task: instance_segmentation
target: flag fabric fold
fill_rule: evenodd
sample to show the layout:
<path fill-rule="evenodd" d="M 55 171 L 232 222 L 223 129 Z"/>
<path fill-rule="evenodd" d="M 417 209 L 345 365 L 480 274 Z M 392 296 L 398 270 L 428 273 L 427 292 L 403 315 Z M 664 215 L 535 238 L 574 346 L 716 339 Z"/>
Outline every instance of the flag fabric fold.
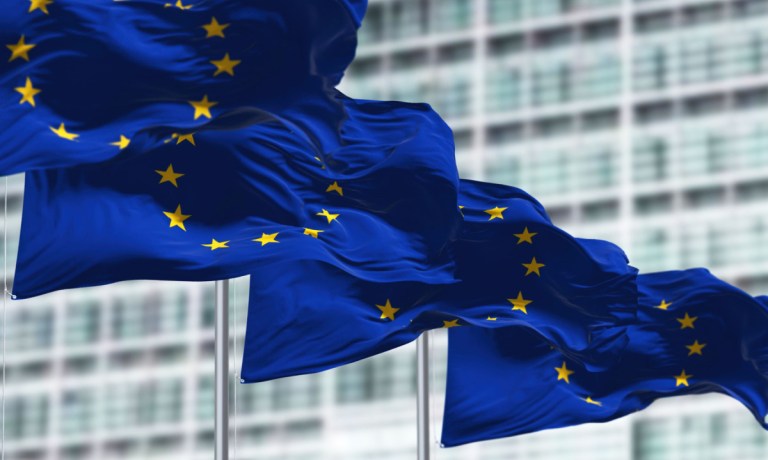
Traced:
<path fill-rule="evenodd" d="M 336 85 L 355 54 L 356 36 L 367 2 L 363 0 L 261 0 L 257 2 L 218 0 L 125 0 L 96 2 L 88 0 L 37 0 L 5 5 L 0 20 L 0 38 L 4 55 L 0 79 L 0 176 L 33 169 L 52 168 L 104 161 L 136 148 L 158 142 L 157 129 L 188 135 L 218 115 L 256 108 L 276 113 L 302 95 L 294 89 L 312 78 L 329 87 Z"/>
<path fill-rule="evenodd" d="M 27 173 L 19 250 L 13 292 L 20 299 L 60 289 L 103 284 L 130 279 L 211 280 L 270 272 L 272 262 L 323 261 L 358 278 L 380 282 L 415 281 L 436 285 L 455 282 L 451 246 L 461 217 L 456 205 L 458 182 L 451 131 L 427 104 L 351 100 L 334 90 L 307 84 L 296 104 L 274 112 L 254 108 L 221 115 L 191 134 L 167 133 L 158 147 L 133 149 L 107 162 Z"/>
<path fill-rule="evenodd" d="M 249 310 L 241 376 L 244 382 L 255 382 L 293 375 L 316 372 L 356 361 L 410 342 L 425 330 L 436 328 L 466 328 L 470 326 L 497 328 L 515 326 L 533 331 L 582 361 L 598 367 L 614 359 L 626 340 L 610 326 L 631 319 L 636 296 L 635 269 L 629 266 L 622 250 L 607 242 L 575 239 L 553 225 L 542 206 L 528 194 L 513 187 L 462 180 L 458 201 L 464 220 L 455 248 L 457 283 L 445 286 L 432 286 L 421 283 L 379 283 L 359 279 L 322 261 L 297 265 L 285 263 L 251 275 Z"/>
<path fill-rule="evenodd" d="M 473 328 L 450 331 L 447 390 L 442 439 L 445 447 L 584 423 L 609 421 L 643 409 L 659 398 L 714 392 L 724 393 L 742 402 L 764 428 L 768 428 L 768 335 L 768 303 L 765 297 L 754 298 L 718 279 L 702 268 L 683 271 L 654 273 L 638 276 L 639 298 L 635 322 L 625 327 L 628 344 L 615 364 L 599 371 L 587 369 L 529 331 Z"/>

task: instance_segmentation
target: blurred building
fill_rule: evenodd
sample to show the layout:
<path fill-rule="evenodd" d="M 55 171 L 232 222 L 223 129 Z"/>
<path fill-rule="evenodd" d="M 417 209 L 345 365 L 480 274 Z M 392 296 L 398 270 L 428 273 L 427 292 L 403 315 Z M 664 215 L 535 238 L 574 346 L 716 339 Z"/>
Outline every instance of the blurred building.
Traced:
<path fill-rule="evenodd" d="M 609 239 L 626 248 L 634 265 L 645 271 L 703 266 L 753 292 L 768 292 L 768 62 L 768 0 L 371 0 L 358 55 L 341 89 L 356 97 L 430 102 L 454 128 L 459 166 L 464 177 L 518 185 L 542 200 L 557 223 L 579 236 Z M 130 283 L 58 293 L 8 305 L 7 456 L 10 460 L 67 459 L 211 459 L 213 435 L 213 283 Z M 253 385 L 237 385 L 237 458 L 279 460 L 403 460 L 415 458 L 415 347 L 407 347 L 331 372 Z M 435 452 L 434 459 L 748 460 L 768 457 L 768 437 L 743 408 L 722 396 L 669 399 L 636 416 L 601 425 L 587 425 Z M 439 428 L 446 337 L 437 333 L 433 364 L 435 427 Z M 22 190 L 20 178 L 11 179 L 9 253 L 16 253 Z M 239 351 L 247 299 L 247 280 L 235 281 L 236 325 Z"/>

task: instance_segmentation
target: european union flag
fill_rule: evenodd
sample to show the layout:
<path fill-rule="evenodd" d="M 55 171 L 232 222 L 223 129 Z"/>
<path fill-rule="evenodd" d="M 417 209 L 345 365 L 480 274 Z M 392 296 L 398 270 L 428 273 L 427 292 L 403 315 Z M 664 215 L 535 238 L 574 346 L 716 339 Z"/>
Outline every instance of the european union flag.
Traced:
<path fill-rule="evenodd" d="M 418 281 L 430 284 L 453 283 L 454 262 L 449 249 L 461 217 L 456 205 L 458 182 L 451 131 L 427 105 L 352 100 L 334 91 L 314 89 L 278 115 L 255 108 L 220 115 L 192 134 L 166 134 L 166 143 L 154 149 L 128 149 L 122 155 L 102 163 L 27 173 L 19 250 L 13 294 L 22 298 L 61 289 L 109 283 L 129 279 L 209 280 L 271 273 L 270 262 L 321 260 L 359 278 L 381 282 Z"/>
<path fill-rule="evenodd" d="M 0 175 L 35 169 L 97 162 L 110 159 L 140 145 L 157 141 L 158 130 L 178 133 L 177 139 L 190 139 L 210 118 L 255 107 L 274 112 L 302 95 L 295 89 L 312 77 L 330 87 L 336 84 L 355 54 L 357 28 L 365 11 L 366 0 L 270 0 L 248 1 L 218 0 L 33 0 L 4 3 L 0 17 L 0 48 L 4 52 L 0 72 Z"/>
<path fill-rule="evenodd" d="M 456 207 L 458 182 L 452 135 L 445 123 L 426 105 L 349 99 L 334 88 L 355 53 L 356 31 L 365 10 L 365 0 L 160 1 L 134 0 L 95 2 L 81 0 L 32 0 L 29 5 L 8 6 L 0 22 L 11 56 L 0 77 L 10 95 L 15 81 L 27 79 L 27 87 L 16 86 L 19 99 L 4 98 L 0 119 L 6 129 L 0 135 L 0 174 L 33 168 L 51 168 L 28 172 L 14 292 L 20 299 L 64 288 L 94 285 L 129 279 L 212 280 L 248 274 L 274 261 L 321 260 L 358 277 L 382 282 L 411 281 L 440 284 L 454 282 L 450 245 L 461 217 Z"/>
<path fill-rule="evenodd" d="M 754 298 L 716 278 L 704 269 L 646 274 L 638 276 L 639 296 L 636 321 L 625 329 L 630 342 L 616 364 L 600 371 L 592 371 L 530 331 L 476 328 L 452 331 L 449 337 L 449 364 L 442 442 L 448 446 L 591 422 L 609 421 L 642 409 L 661 397 L 712 392 L 724 393 L 742 402 L 764 428 L 768 428 L 768 335 L 768 298 Z"/>
<path fill-rule="evenodd" d="M 632 317 L 636 298 L 635 269 L 629 266 L 622 251 L 608 242 L 575 239 L 553 225 L 542 206 L 528 194 L 513 187 L 462 180 L 458 202 L 465 219 L 455 249 L 457 284 L 445 286 L 431 286 L 416 282 L 378 283 L 360 279 L 323 262 L 282 265 L 251 275 L 250 302 L 241 376 L 244 382 L 255 382 L 304 373 L 317 372 L 371 356 L 410 342 L 425 330 L 436 328 L 503 328 L 511 326 L 531 329 L 567 350 L 576 359 L 587 362 L 590 357 L 597 367 L 611 361 L 627 340 L 612 326 Z M 608 354 L 583 356 L 584 350 L 594 350 L 599 342 Z"/>

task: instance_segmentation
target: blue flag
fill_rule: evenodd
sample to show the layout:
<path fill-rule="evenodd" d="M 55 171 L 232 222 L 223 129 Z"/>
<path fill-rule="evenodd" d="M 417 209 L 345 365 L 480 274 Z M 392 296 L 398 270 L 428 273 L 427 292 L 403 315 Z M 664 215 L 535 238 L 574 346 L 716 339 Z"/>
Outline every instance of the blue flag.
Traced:
<path fill-rule="evenodd" d="M 378 283 L 360 279 L 321 261 L 298 264 L 285 263 L 251 275 L 250 302 L 241 376 L 244 382 L 253 382 L 328 369 L 377 354 L 412 341 L 424 330 L 443 327 L 464 329 L 473 326 L 496 328 L 516 326 L 533 330 L 568 350 L 575 359 L 600 366 L 614 359 L 626 340 L 613 326 L 632 316 L 636 297 L 635 269 L 629 266 L 622 251 L 608 242 L 575 239 L 553 225 L 540 204 L 525 192 L 512 187 L 463 180 L 460 185 L 459 205 L 465 219 L 455 249 L 457 283 L 449 286 L 431 286 L 416 282 Z M 607 353 L 601 356 L 592 350 L 587 357 L 582 352 L 599 348 L 598 342 Z"/>
<path fill-rule="evenodd" d="M 335 85 L 353 58 L 356 45 L 356 32 L 366 8 L 366 0 L 130 0 L 110 1 L 74 0 L 34 0 L 4 3 L 0 17 L 0 48 L 4 53 L 0 71 L 0 176 L 22 171 L 104 161 L 134 149 L 157 143 L 162 133 L 176 133 L 182 140 L 206 126 L 211 118 L 254 108 L 275 112 L 302 95 L 295 89 L 311 77 L 328 86 Z"/>
<path fill-rule="evenodd" d="M 454 266 L 450 246 L 461 218 L 456 205 L 458 182 L 451 131 L 427 105 L 351 100 L 333 90 L 307 86 L 295 104 L 276 113 L 251 108 L 218 117 L 188 136 L 167 133 L 166 142 L 155 148 L 129 150 L 103 163 L 27 173 L 19 251 L 13 292 L 20 299 L 60 289 L 109 283 L 129 279 L 211 280 L 271 272 L 270 262 L 323 261 L 359 278 L 380 282 L 417 281 L 429 284 L 453 283 Z"/>
<path fill-rule="evenodd" d="M 768 298 L 755 298 L 719 280 L 702 268 L 684 271 L 656 273 L 638 276 L 639 296 L 636 321 L 626 328 L 629 342 L 619 362 L 599 371 L 591 371 L 535 334 L 518 328 L 505 330 L 476 328 L 452 331 L 449 337 L 448 378 L 442 440 L 444 445 L 451 446 L 583 423 L 609 421 L 645 408 L 658 398 L 712 392 L 724 393 L 742 402 L 765 429 L 768 406 Z"/>

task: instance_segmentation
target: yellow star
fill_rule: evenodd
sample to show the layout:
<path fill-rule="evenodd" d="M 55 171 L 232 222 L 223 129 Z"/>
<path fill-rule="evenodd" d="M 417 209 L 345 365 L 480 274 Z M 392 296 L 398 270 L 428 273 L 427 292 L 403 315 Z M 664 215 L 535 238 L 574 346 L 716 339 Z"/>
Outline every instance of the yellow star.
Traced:
<path fill-rule="evenodd" d="M 685 387 L 689 386 L 689 384 L 688 379 L 693 377 L 693 375 L 687 375 L 684 369 L 679 376 L 673 376 L 676 380 L 676 387 L 682 385 L 687 386 Z"/>
<path fill-rule="evenodd" d="M 167 182 L 171 183 L 174 187 L 178 188 L 177 179 L 185 175 L 186 174 L 180 173 L 176 173 L 173 169 L 173 167 L 171 163 L 165 171 L 161 170 L 155 170 L 155 172 L 161 176 L 160 184 Z"/>
<path fill-rule="evenodd" d="M 586 403 L 601 407 L 602 407 L 603 403 L 592 399 L 592 398 L 588 396 L 588 397 L 583 399 Z"/>
<path fill-rule="evenodd" d="M 695 354 L 703 356 L 702 350 L 708 344 L 704 343 L 700 343 L 696 339 L 693 344 L 685 346 L 689 351 L 688 356 L 691 356 Z"/>
<path fill-rule="evenodd" d="M 533 244 L 533 240 L 532 242 L 533 237 L 537 235 L 537 233 L 535 233 L 529 232 L 528 227 L 525 227 L 523 233 L 518 234 L 514 234 L 514 236 L 518 238 L 518 240 L 517 244 L 525 243 L 532 244 Z"/>
<path fill-rule="evenodd" d="M 130 143 L 130 139 L 123 135 L 120 135 L 120 139 L 118 141 L 110 143 L 110 145 L 116 146 L 121 150 L 125 149 Z"/>
<path fill-rule="evenodd" d="M 217 69 L 212 76 L 216 76 L 222 73 L 226 73 L 231 76 L 234 76 L 234 67 L 240 64 L 242 60 L 234 60 L 230 59 L 229 53 L 225 53 L 224 57 L 219 60 L 214 60 L 210 61 Z"/>
<path fill-rule="evenodd" d="M 195 143 L 194 134 L 196 133 L 190 133 L 184 134 L 174 133 L 171 135 L 172 139 L 177 139 L 176 145 L 180 144 L 181 142 L 186 141 L 190 143 L 194 146 L 196 145 Z"/>
<path fill-rule="evenodd" d="M 449 328 L 461 326 L 458 323 L 459 319 L 455 319 L 450 321 L 443 320 L 443 328 Z"/>
<path fill-rule="evenodd" d="M 319 157 L 315 156 L 314 159 L 321 163 L 321 169 L 326 169 L 325 165 L 323 163 L 322 159 Z"/>
<path fill-rule="evenodd" d="M 327 218 L 329 224 L 335 220 L 339 217 L 339 214 L 335 214 L 329 213 L 326 209 L 322 209 L 322 212 L 317 213 L 316 215 L 321 216 L 323 216 Z"/>
<path fill-rule="evenodd" d="M 683 318 L 676 318 L 677 321 L 681 324 L 681 328 L 680 329 L 694 328 L 694 322 L 699 318 L 697 317 L 692 317 L 686 312 Z"/>
<path fill-rule="evenodd" d="M 527 264 L 523 263 L 522 265 L 527 269 L 525 276 L 527 276 L 534 273 L 538 276 L 542 276 L 540 274 L 540 268 L 545 267 L 545 264 L 538 263 L 535 257 L 534 256 L 531 262 Z"/>
<path fill-rule="evenodd" d="M 16 44 L 10 44 L 5 46 L 11 51 L 11 56 L 8 62 L 11 62 L 19 58 L 23 59 L 29 63 L 29 59 L 28 52 L 36 46 L 35 44 L 29 44 L 25 43 L 25 36 L 22 34 L 19 40 Z"/>
<path fill-rule="evenodd" d="M 279 232 L 278 232 L 270 234 L 262 233 L 262 237 L 254 239 L 251 241 L 260 242 L 262 247 L 270 243 L 278 243 L 280 242 L 276 240 L 276 238 Z"/>
<path fill-rule="evenodd" d="M 503 220 L 503 212 L 507 209 L 509 209 L 505 207 L 501 208 L 497 206 L 491 209 L 483 211 L 490 215 L 489 221 L 497 218 Z"/>
<path fill-rule="evenodd" d="M 58 128 L 49 127 L 51 131 L 55 133 L 59 137 L 72 141 L 74 141 L 80 135 L 68 132 L 67 133 L 64 123 L 61 123 Z"/>
<path fill-rule="evenodd" d="M 461 205 L 458 206 L 461 216 L 464 217 L 463 208 L 464 210 L 465 206 Z"/>
<path fill-rule="evenodd" d="M 570 375 L 574 374 L 575 371 L 567 369 L 566 363 L 563 360 L 562 366 L 558 368 L 558 367 L 553 368 L 557 371 L 557 381 L 563 380 L 567 383 L 569 384 L 570 383 L 569 379 Z"/>
<path fill-rule="evenodd" d="M 489 316 L 485 319 L 488 321 L 496 321 L 497 319 L 497 317 L 493 317 Z"/>
<path fill-rule="evenodd" d="M 341 196 L 343 196 L 343 191 L 342 187 L 339 186 L 337 181 L 335 181 L 327 187 L 326 192 L 335 192 L 339 194 Z"/>
<path fill-rule="evenodd" d="M 208 24 L 202 26 L 207 32 L 206 38 L 218 37 L 225 38 L 223 31 L 228 28 L 230 24 L 219 24 L 216 18 L 212 16 L 211 22 Z"/>
<path fill-rule="evenodd" d="M 319 233 L 321 233 L 324 231 L 308 228 L 304 228 L 304 232 L 303 233 L 304 235 L 308 235 L 312 237 L 317 239 L 319 237 Z"/>
<path fill-rule="evenodd" d="M 210 119 L 211 115 L 210 108 L 218 104 L 218 102 L 209 101 L 206 93 L 201 101 L 188 101 L 190 105 L 192 105 L 195 111 L 194 114 L 194 118 L 196 121 L 199 117 L 203 116 Z"/>
<path fill-rule="evenodd" d="M 22 99 L 20 100 L 19 104 L 28 103 L 35 108 L 35 102 L 34 97 L 41 92 L 41 90 L 34 88 L 31 81 L 27 76 L 25 86 L 13 88 L 22 95 Z"/>
<path fill-rule="evenodd" d="M 167 8 L 170 7 L 175 7 L 182 10 L 187 10 L 191 9 L 194 5 L 183 5 L 182 1 L 181 0 L 177 0 L 174 4 L 167 3 L 163 6 Z"/>
<path fill-rule="evenodd" d="M 512 311 L 519 310 L 526 314 L 527 314 L 527 305 L 533 302 L 530 300 L 524 299 L 522 294 L 520 291 L 515 299 L 507 299 L 513 306 Z"/>
<path fill-rule="evenodd" d="M 654 308 L 657 308 L 663 310 L 667 310 L 669 306 L 673 305 L 672 304 L 671 302 L 669 303 L 666 302 L 665 299 L 662 299 L 661 303 Z"/>
<path fill-rule="evenodd" d="M 230 241 L 226 241 L 220 242 L 213 238 L 211 244 L 202 244 L 202 246 L 207 247 L 208 247 L 213 251 L 217 249 L 224 248 L 229 248 L 228 244 L 229 242 Z"/>
<path fill-rule="evenodd" d="M 400 309 L 392 307 L 389 299 L 387 299 L 384 305 L 375 305 L 380 311 L 381 309 L 381 314 L 380 319 L 388 319 L 394 322 L 395 315 Z"/>
<path fill-rule="evenodd" d="M 170 219 L 169 228 L 178 227 L 185 231 L 186 229 L 184 223 L 191 215 L 186 215 L 182 214 L 181 207 L 179 203 L 174 213 L 168 212 L 164 212 L 164 215 Z"/>
<path fill-rule="evenodd" d="M 30 0 L 30 6 L 28 12 L 30 13 L 38 9 L 40 9 L 44 14 L 49 14 L 47 6 L 53 3 L 53 0 Z"/>

